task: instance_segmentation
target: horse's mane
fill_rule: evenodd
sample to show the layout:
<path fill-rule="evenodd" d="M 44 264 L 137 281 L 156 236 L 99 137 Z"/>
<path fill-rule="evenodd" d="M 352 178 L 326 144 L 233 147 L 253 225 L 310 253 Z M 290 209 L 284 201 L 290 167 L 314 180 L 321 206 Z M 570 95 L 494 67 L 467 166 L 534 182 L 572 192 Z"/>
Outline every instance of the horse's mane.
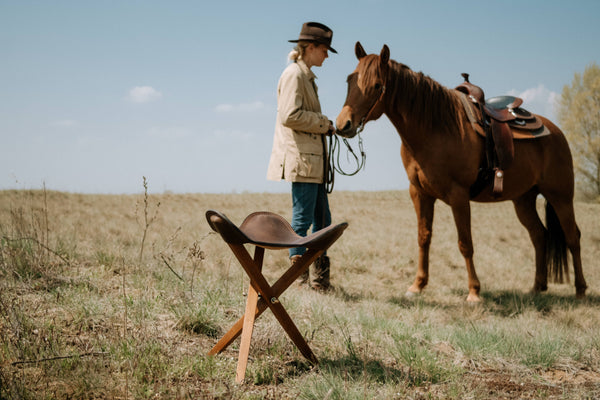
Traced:
<path fill-rule="evenodd" d="M 448 131 L 456 129 L 460 124 L 460 113 L 462 106 L 458 97 L 453 90 L 447 88 L 436 81 L 420 72 L 415 72 L 405 65 L 390 59 L 388 64 L 389 70 L 386 90 L 390 91 L 389 96 L 391 109 L 401 113 L 406 119 L 408 115 L 412 120 L 418 122 L 423 128 Z M 375 71 L 369 73 L 366 71 L 379 68 L 378 64 L 370 66 L 379 57 L 375 57 L 365 65 L 365 79 L 374 79 Z"/>

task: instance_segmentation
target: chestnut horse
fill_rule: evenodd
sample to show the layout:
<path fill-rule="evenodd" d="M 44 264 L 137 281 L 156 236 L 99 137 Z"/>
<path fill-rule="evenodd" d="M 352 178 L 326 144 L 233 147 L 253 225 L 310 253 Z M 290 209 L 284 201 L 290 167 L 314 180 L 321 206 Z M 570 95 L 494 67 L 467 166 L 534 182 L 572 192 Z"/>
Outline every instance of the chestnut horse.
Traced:
<path fill-rule="evenodd" d="M 485 155 L 484 138 L 476 133 L 460 100 L 458 91 L 446 88 L 429 77 L 391 59 L 388 46 L 384 45 L 379 55 L 373 54 L 367 55 L 358 41 L 354 50 L 359 61 L 354 72 L 348 76 L 348 91 L 345 104 L 336 121 L 337 135 L 349 138 L 354 137 L 368 121 L 377 119 L 385 113 L 396 128 L 402 139 L 401 155 L 410 183 L 409 189 L 418 220 L 419 263 L 415 280 L 408 290 L 407 295 L 421 293 L 429 279 L 429 248 L 431 242 L 435 200 L 440 199 L 451 207 L 458 235 L 458 247 L 465 260 L 468 277 L 468 301 L 479 301 L 480 284 L 473 261 L 470 201 L 487 202 L 511 200 L 519 220 L 528 231 L 535 250 L 535 277 L 532 292 L 547 291 L 548 274 L 560 283 L 564 274 L 568 277 L 567 247 L 571 252 L 574 269 L 576 294 L 578 298 L 585 297 L 586 285 L 582 270 L 580 251 L 580 232 L 576 224 L 573 205 L 574 189 L 573 163 L 568 143 L 559 128 L 546 118 L 538 116 L 551 134 L 537 139 L 514 141 L 514 161 L 504 172 L 504 187 L 500 197 L 493 196 L 491 184 L 472 199 L 469 188 L 476 182 L 479 168 Z M 539 193 L 546 199 L 546 228 L 536 212 L 536 198 Z"/>

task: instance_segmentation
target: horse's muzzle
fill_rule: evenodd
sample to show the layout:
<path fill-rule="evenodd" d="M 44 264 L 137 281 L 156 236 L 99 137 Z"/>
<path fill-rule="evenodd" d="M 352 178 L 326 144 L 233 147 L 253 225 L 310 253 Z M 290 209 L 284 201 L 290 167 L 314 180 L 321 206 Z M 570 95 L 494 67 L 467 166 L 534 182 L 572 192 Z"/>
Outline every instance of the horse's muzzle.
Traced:
<path fill-rule="evenodd" d="M 336 132 L 335 133 L 340 136 L 346 138 L 352 138 L 357 135 L 355 134 L 357 133 L 355 129 L 352 129 L 348 130 L 336 130 Z"/>
<path fill-rule="evenodd" d="M 349 138 L 354 137 L 357 133 L 356 127 L 354 126 L 353 119 L 353 113 L 350 107 L 345 105 L 339 114 L 336 119 L 336 134 L 342 137 Z"/>
<path fill-rule="evenodd" d="M 339 126 L 336 129 L 336 134 L 343 137 L 347 138 L 351 138 L 355 136 L 356 136 L 357 132 L 356 128 L 352 126 L 352 123 L 349 119 L 340 130 Z"/>

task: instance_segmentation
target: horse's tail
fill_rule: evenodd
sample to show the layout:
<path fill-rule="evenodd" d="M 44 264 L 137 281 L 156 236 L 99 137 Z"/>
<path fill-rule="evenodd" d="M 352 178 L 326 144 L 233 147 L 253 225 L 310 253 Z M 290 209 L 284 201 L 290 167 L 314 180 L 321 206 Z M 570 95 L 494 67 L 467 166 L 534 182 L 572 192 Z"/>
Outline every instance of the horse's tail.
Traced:
<path fill-rule="evenodd" d="M 567 246 L 564 233 L 557 215 L 554 209 L 550 203 L 546 200 L 546 263 L 548 266 L 548 276 L 556 283 L 563 283 L 564 277 L 569 282 L 567 251 Z"/>

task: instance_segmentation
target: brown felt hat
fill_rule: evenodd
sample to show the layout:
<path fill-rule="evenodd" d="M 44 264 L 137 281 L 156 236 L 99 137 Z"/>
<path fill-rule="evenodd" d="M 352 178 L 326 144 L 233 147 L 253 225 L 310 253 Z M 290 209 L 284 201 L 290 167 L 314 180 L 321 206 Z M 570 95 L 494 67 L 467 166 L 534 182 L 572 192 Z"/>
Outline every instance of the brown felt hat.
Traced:
<path fill-rule="evenodd" d="M 333 34 L 332 30 L 325 25 L 317 22 L 307 22 L 303 24 L 298 40 L 289 40 L 289 42 L 296 43 L 300 41 L 307 41 L 326 45 L 330 51 L 337 54 L 337 51 L 331 47 L 332 38 Z"/>

